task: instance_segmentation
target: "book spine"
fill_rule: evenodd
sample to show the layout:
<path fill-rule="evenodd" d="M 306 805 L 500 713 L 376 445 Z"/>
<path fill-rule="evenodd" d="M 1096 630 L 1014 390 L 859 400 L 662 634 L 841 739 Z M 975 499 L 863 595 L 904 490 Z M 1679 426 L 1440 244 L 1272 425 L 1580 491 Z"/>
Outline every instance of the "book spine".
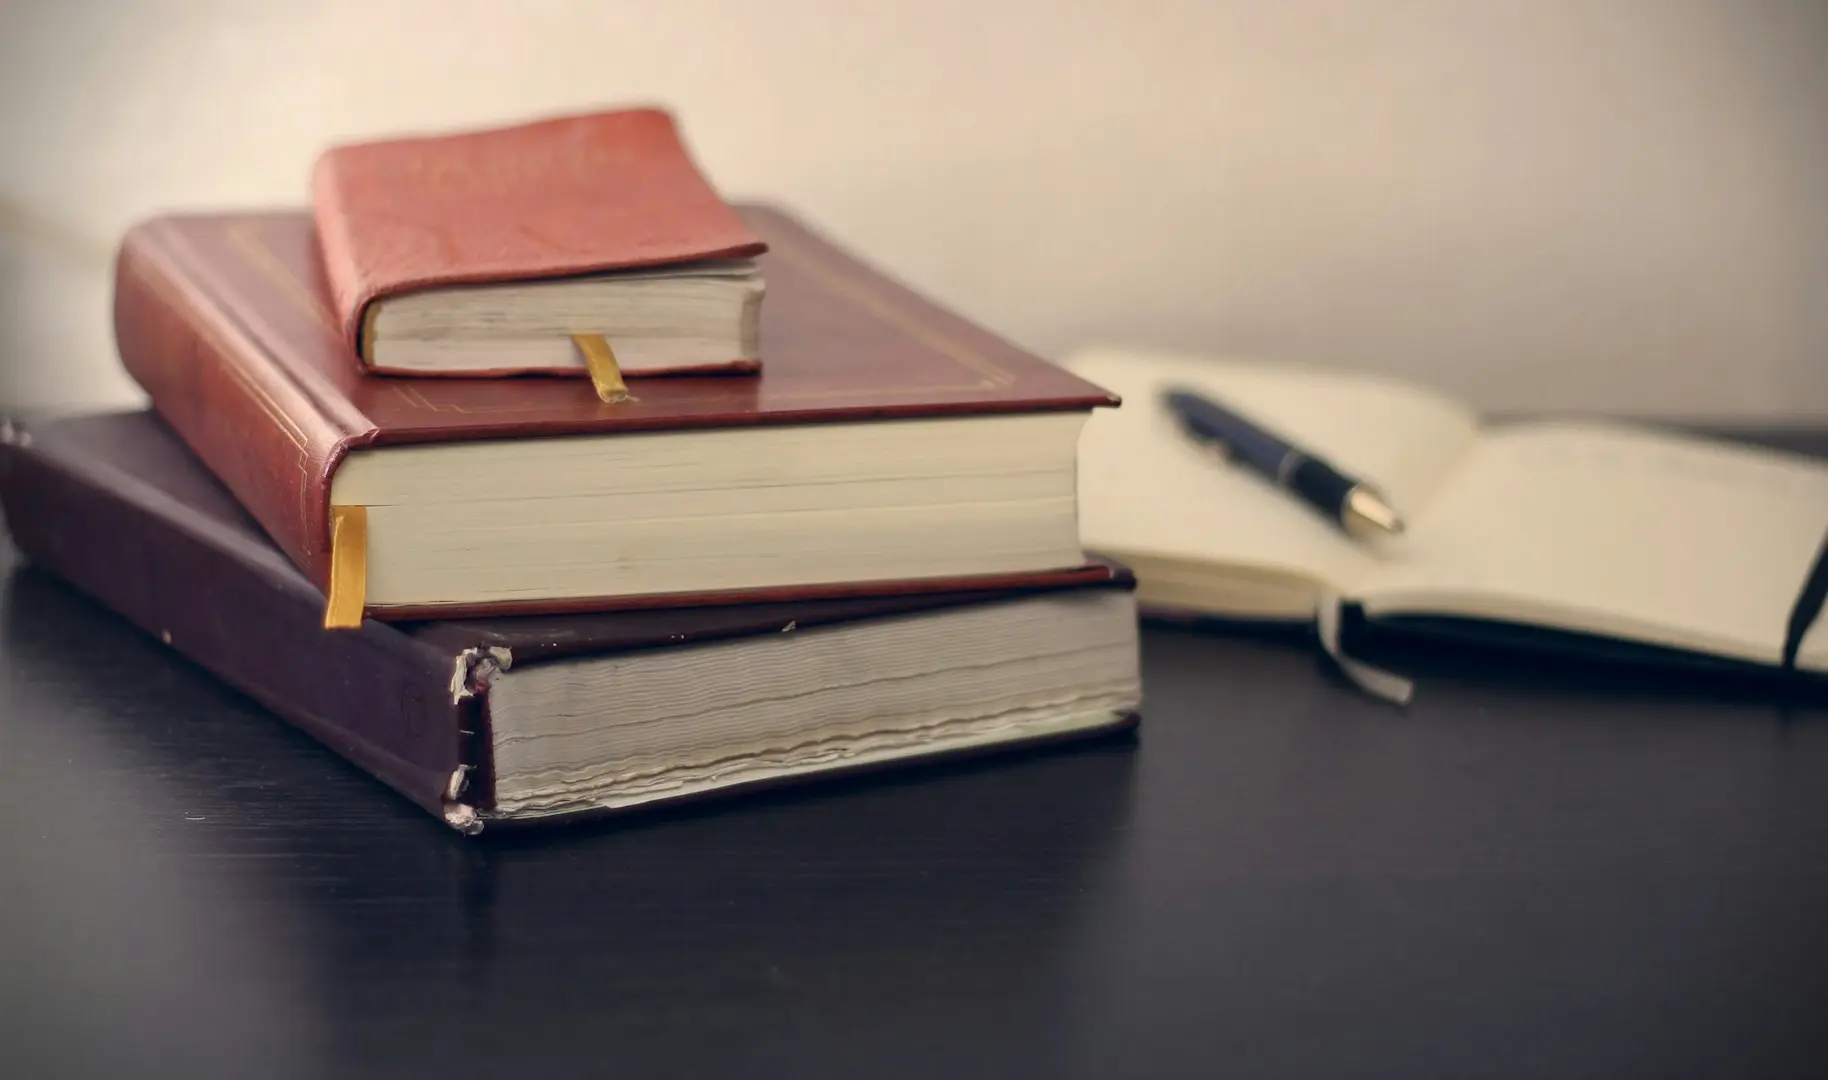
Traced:
<path fill-rule="evenodd" d="M 161 221 L 134 227 L 123 240 L 116 259 L 113 322 L 118 351 L 127 371 L 148 395 L 156 411 L 320 589 L 327 589 L 330 563 L 329 478 L 353 440 L 351 434 L 321 411 L 242 325 L 215 298 L 207 278 L 187 256 L 182 237 Z"/>
<path fill-rule="evenodd" d="M 196 514 L 174 499 L 122 475 L 69 467 L 32 451 L 28 431 L 0 440 L 0 503 L 15 544 L 31 563 L 73 585 L 451 825 L 467 832 L 478 831 L 473 795 L 493 789 L 487 778 L 473 774 L 488 761 L 479 756 L 483 701 L 466 685 L 471 659 L 465 651 L 436 647 L 374 621 L 346 633 L 321 629 L 321 598 L 281 557 L 254 537 Z"/>
<path fill-rule="evenodd" d="M 332 152 L 320 156 L 314 165 L 311 180 L 312 210 L 319 248 L 319 255 L 332 311 L 336 318 L 345 346 L 365 363 L 373 356 L 364 332 L 368 306 L 372 298 L 369 285 L 364 279 L 348 225 L 350 220 L 336 166 L 340 155 Z"/>

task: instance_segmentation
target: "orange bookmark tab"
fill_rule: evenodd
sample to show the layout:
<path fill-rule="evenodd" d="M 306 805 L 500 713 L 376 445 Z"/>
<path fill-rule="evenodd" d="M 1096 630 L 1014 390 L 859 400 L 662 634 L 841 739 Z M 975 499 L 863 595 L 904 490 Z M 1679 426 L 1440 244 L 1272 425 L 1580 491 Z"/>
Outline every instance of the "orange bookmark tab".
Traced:
<path fill-rule="evenodd" d="M 606 339 L 601 334 L 576 334 L 570 338 L 583 355 L 598 397 L 605 403 L 613 404 L 628 400 L 630 396 L 614 353 Z"/>
<path fill-rule="evenodd" d="M 367 521 L 366 506 L 332 506 L 331 564 L 328 598 L 323 624 L 325 629 L 352 629 L 361 626 L 365 604 L 366 576 Z"/>

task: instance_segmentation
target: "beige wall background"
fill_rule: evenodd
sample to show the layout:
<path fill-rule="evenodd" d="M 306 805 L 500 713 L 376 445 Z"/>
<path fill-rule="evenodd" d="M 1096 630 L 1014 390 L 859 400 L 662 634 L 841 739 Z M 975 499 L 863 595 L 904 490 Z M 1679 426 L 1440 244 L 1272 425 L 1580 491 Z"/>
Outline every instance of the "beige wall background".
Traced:
<path fill-rule="evenodd" d="M 781 202 L 903 279 L 1047 356 L 1090 342 L 1123 342 L 1341 364 L 1426 380 L 1487 408 L 1605 410 L 1640 414 L 1828 418 L 1828 4 L 1745 0 L 1424 0 L 864 2 L 374 0 L 307 3 L 0 0 L 0 404 L 11 407 L 139 401 L 112 361 L 106 265 L 117 234 L 154 209 L 300 203 L 312 156 L 329 140 L 488 123 L 641 100 L 672 106 L 705 168 L 725 193 Z"/>

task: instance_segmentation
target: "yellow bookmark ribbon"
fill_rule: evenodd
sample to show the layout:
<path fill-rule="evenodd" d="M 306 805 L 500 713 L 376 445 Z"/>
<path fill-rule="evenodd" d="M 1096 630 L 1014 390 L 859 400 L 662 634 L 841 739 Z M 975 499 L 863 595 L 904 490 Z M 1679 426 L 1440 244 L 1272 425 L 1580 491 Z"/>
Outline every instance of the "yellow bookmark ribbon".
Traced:
<path fill-rule="evenodd" d="M 605 403 L 614 404 L 629 400 L 631 396 L 627 388 L 614 353 L 606 339 L 601 334 L 577 334 L 570 337 L 583 356 L 598 397 Z"/>
<path fill-rule="evenodd" d="M 361 626 L 365 606 L 367 529 L 366 506 L 332 506 L 332 520 L 330 581 L 323 625 L 325 629 L 352 629 Z"/>

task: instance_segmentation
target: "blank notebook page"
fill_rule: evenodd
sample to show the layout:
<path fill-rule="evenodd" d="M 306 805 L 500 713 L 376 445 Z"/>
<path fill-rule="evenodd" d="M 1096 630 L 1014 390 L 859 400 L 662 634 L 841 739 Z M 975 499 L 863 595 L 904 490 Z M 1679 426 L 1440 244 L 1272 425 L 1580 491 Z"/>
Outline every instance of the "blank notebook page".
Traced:
<path fill-rule="evenodd" d="M 1371 612 L 1411 609 L 1543 623 L 1773 663 L 1778 661 L 1787 618 L 1828 527 L 1828 471 L 1819 463 L 1726 444 L 1613 425 L 1552 423 L 1489 432 L 1413 522 L 1407 541 L 1352 587 Z M 1819 626 L 1806 642 L 1805 660 L 1828 667 L 1828 639 Z"/>

